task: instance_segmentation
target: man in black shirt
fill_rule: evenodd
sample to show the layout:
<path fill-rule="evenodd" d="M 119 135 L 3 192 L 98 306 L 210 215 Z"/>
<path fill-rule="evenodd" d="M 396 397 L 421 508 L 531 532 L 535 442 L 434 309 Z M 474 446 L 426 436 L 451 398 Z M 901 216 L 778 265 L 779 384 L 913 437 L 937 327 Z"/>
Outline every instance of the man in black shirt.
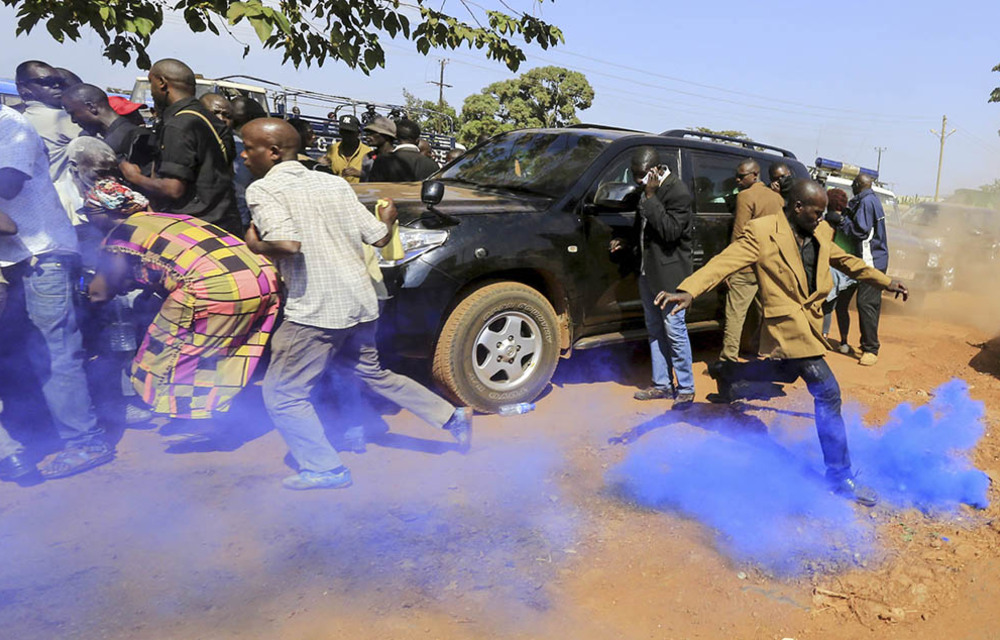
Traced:
<path fill-rule="evenodd" d="M 62 96 L 63 109 L 69 114 L 74 122 L 89 134 L 100 138 L 113 150 L 120 160 L 125 160 L 148 170 L 152 163 L 152 150 L 151 131 L 134 123 L 118 114 L 110 105 L 107 94 L 99 88 L 93 85 L 81 83 L 66 89 Z"/>
<path fill-rule="evenodd" d="M 397 166 L 397 176 L 401 182 L 422 181 L 434 173 L 438 171 L 439 167 L 435 161 L 421 152 L 419 146 L 421 131 L 417 123 L 408 119 L 402 119 L 396 122 L 397 144 L 392 155 Z"/>
<path fill-rule="evenodd" d="M 243 231 L 236 205 L 233 183 L 233 164 L 235 150 L 232 132 L 195 98 L 196 85 L 194 72 L 183 62 L 173 59 L 163 59 L 153 65 L 148 74 L 153 100 L 162 120 L 158 134 L 158 155 L 151 176 L 144 176 L 137 165 L 126 162 L 121 163 L 122 176 L 150 198 L 155 210 L 193 216 L 214 224 L 242 238 Z"/>

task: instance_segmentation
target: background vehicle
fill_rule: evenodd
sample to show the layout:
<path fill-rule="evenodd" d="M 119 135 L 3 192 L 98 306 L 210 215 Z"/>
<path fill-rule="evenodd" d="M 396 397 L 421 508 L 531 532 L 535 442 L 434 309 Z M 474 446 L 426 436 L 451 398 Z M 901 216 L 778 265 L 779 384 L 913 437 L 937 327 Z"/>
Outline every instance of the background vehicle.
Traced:
<path fill-rule="evenodd" d="M 433 176 L 422 204 L 420 184 L 361 184 L 354 187 L 367 205 L 384 196 L 396 199 L 406 258 L 383 266 L 391 296 L 379 325 L 384 353 L 430 358 L 433 378 L 453 399 L 490 413 L 504 404 L 533 400 L 548 385 L 561 353 L 646 337 L 634 266 L 628 258 L 612 257 L 608 248 L 612 238 L 631 238 L 638 189 L 629 172 L 631 155 L 638 146 L 651 145 L 659 150 L 661 161 L 683 180 L 692 194 L 695 212 L 693 254 L 696 269 L 729 244 L 737 164 L 748 156 L 757 159 L 765 175 L 772 161 L 785 161 L 797 177 L 809 177 L 806 169 L 790 152 L 753 142 L 678 130 L 656 134 L 587 125 L 561 129 L 521 130 L 500 135 L 474 148 Z M 691 330 L 716 329 L 722 316 L 721 292 L 711 292 L 697 299 L 687 316 Z"/>
<path fill-rule="evenodd" d="M 316 134 L 315 148 L 310 153 L 317 157 L 325 154 L 330 145 L 339 140 L 338 116 L 349 113 L 359 118 L 363 126 L 381 115 L 395 120 L 416 113 L 435 116 L 437 119 L 451 123 L 451 118 L 445 114 L 425 109 L 408 109 L 404 106 L 365 101 L 308 90 L 284 86 L 264 79 L 242 75 L 232 75 L 216 79 L 196 78 L 196 96 L 200 97 L 207 93 L 218 93 L 231 99 L 240 96 L 248 97 L 258 102 L 269 114 L 286 119 L 296 117 L 308 122 Z M 427 139 L 439 160 L 443 160 L 446 153 L 455 147 L 454 127 L 453 123 L 444 131 L 424 131 L 421 136 Z M 130 100 L 152 106 L 148 78 L 141 76 L 136 79 Z"/>
<path fill-rule="evenodd" d="M 886 216 L 886 229 L 889 252 L 889 267 L 886 275 L 902 280 L 912 288 L 914 300 L 910 307 L 918 307 L 927 292 L 951 288 L 954 283 L 954 269 L 942 263 L 939 249 L 919 235 L 915 234 L 903 225 L 896 195 L 883 184 L 876 182 L 872 188 L 882 205 Z M 862 171 L 877 179 L 878 171 L 817 157 L 814 167 L 810 167 L 810 173 L 828 189 L 839 188 L 847 192 L 849 198 L 853 197 L 852 184 L 855 177 Z"/>
<path fill-rule="evenodd" d="M 991 209 L 947 203 L 922 202 L 915 205 L 900 216 L 901 227 L 934 248 L 935 253 L 940 256 L 941 265 L 948 273 L 950 285 L 967 287 L 979 283 L 982 278 L 994 278 L 1000 275 L 1000 212 Z"/>

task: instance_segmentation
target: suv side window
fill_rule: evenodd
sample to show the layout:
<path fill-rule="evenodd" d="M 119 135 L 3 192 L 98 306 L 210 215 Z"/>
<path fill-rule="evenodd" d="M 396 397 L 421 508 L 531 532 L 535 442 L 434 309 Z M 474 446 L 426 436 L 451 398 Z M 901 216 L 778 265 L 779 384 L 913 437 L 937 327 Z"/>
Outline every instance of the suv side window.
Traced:
<path fill-rule="evenodd" d="M 746 157 L 734 155 L 692 151 L 693 196 L 696 213 L 731 213 L 735 206 L 735 196 L 737 191 L 735 181 L 736 166 Z"/>
<path fill-rule="evenodd" d="M 631 160 L 635 147 L 620 154 L 601 175 L 591 192 L 591 198 L 599 187 L 607 183 L 635 183 L 631 170 Z M 677 148 L 655 147 L 659 153 L 661 164 L 666 164 L 674 175 L 677 175 L 679 154 Z"/>

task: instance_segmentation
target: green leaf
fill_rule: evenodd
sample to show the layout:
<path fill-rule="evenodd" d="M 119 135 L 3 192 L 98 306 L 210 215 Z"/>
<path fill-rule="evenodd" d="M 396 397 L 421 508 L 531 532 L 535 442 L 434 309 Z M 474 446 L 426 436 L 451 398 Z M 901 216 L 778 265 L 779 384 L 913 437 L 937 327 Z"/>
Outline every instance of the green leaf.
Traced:
<path fill-rule="evenodd" d="M 228 6 L 226 13 L 226 17 L 230 24 L 235 24 L 246 15 L 247 11 L 246 3 L 240 2 L 234 2 Z"/>
<path fill-rule="evenodd" d="M 259 17 L 250 17 L 249 20 L 261 42 L 266 42 L 271 35 L 272 29 L 271 25 L 265 20 Z"/>
<path fill-rule="evenodd" d="M 136 18 L 134 22 L 135 32 L 144 37 L 148 37 L 152 32 L 155 25 L 153 21 L 147 18 L 143 18 Z"/>

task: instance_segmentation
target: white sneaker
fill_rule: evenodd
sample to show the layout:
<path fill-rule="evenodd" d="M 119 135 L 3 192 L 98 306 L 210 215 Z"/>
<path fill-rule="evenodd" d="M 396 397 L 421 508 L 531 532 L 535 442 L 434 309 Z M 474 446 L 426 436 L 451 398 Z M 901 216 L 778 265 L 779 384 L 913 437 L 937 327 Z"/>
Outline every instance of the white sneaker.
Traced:
<path fill-rule="evenodd" d="M 838 351 L 842 354 L 843 354 L 847 355 L 851 353 L 851 348 L 849 344 L 845 343 L 841 343 L 839 347 L 838 346 Z"/>

